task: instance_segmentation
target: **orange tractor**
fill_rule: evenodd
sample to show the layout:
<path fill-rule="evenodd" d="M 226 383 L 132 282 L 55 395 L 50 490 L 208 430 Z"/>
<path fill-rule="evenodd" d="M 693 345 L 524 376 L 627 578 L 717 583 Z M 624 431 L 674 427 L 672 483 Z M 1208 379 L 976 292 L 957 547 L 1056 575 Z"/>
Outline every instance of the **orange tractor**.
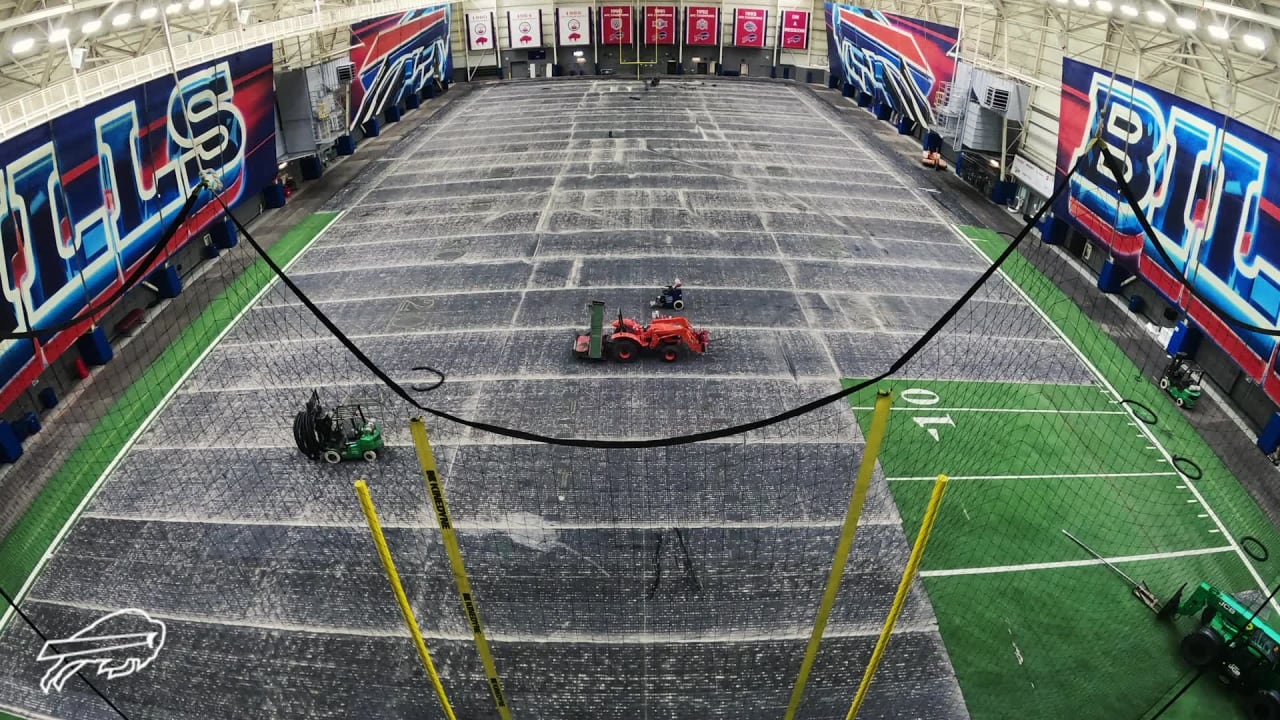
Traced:
<path fill-rule="evenodd" d="M 618 362 L 633 362 L 645 351 L 655 351 L 664 362 L 674 362 L 686 351 L 701 354 L 707 350 L 709 343 L 709 332 L 695 329 L 687 318 L 655 315 L 651 323 L 645 326 L 630 318 L 624 318 L 620 312 L 618 318 L 610 324 L 610 333 L 605 334 L 603 321 L 604 303 L 594 300 L 591 304 L 590 327 L 586 333 L 575 336 L 574 353 L 580 358 L 599 360 L 609 357 Z"/>

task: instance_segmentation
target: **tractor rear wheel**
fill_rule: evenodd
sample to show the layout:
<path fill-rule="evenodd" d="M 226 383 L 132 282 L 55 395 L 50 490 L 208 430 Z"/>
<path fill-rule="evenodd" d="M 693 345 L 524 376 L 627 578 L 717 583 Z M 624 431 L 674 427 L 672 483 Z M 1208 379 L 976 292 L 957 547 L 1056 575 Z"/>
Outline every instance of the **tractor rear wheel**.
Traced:
<path fill-rule="evenodd" d="M 377 457 L 377 453 L 372 450 L 366 450 L 363 454 L 363 459 L 368 462 L 376 461 Z"/>
<path fill-rule="evenodd" d="M 1211 627 L 1204 626 L 1189 634 L 1184 638 L 1181 644 L 1181 651 L 1184 659 L 1191 665 L 1198 668 L 1207 665 L 1216 659 L 1224 644 L 1224 640 L 1221 634 Z"/>
<path fill-rule="evenodd" d="M 663 361 L 668 363 L 677 361 L 679 359 L 680 355 L 679 347 L 674 344 L 669 344 L 662 347 L 660 351 L 660 356 Z"/>
<path fill-rule="evenodd" d="M 627 363 L 635 361 L 639 357 L 640 351 L 639 343 L 629 338 L 621 338 L 613 341 L 610 347 L 610 355 L 616 361 L 622 363 Z"/>
<path fill-rule="evenodd" d="M 1167 390 L 1170 384 L 1169 377 L 1162 377 L 1159 382 L 1159 388 L 1163 390 Z"/>
<path fill-rule="evenodd" d="M 339 452 L 331 449 L 332 450 L 326 450 L 323 454 L 324 461 L 330 464 L 338 464 L 341 460 L 341 456 Z"/>
<path fill-rule="evenodd" d="M 1179 407 L 1184 407 L 1186 403 L 1185 399 L 1181 397 L 1175 397 L 1175 404 Z"/>
<path fill-rule="evenodd" d="M 1249 720 L 1280 720 L 1280 693 L 1275 690 L 1260 690 L 1249 699 L 1246 706 L 1246 713 Z"/>
<path fill-rule="evenodd" d="M 684 308 L 684 304 L 683 300 L 675 300 L 672 304 L 673 309 L 677 310 L 681 310 Z"/>

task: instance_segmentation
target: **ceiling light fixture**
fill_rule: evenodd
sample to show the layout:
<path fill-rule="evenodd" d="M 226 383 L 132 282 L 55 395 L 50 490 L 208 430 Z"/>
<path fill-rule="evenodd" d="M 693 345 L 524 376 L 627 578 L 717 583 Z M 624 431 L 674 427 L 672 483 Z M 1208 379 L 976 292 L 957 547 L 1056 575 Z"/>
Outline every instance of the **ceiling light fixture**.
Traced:
<path fill-rule="evenodd" d="M 1230 36 L 1228 28 L 1223 25 L 1215 24 L 1207 27 L 1206 29 L 1210 37 L 1216 40 L 1222 41 L 1227 40 Z"/>
<path fill-rule="evenodd" d="M 222 6 L 225 2 L 225 0 L 209 0 L 210 7 L 215 8 Z"/>
<path fill-rule="evenodd" d="M 1090 4 L 1090 0 L 1074 0 L 1075 5 L 1081 8 L 1088 8 Z"/>
<path fill-rule="evenodd" d="M 88 35 L 95 33 L 102 28 L 102 22 L 97 19 L 93 19 L 86 22 L 82 25 L 81 30 L 83 34 Z"/>
<path fill-rule="evenodd" d="M 1113 11 L 1114 7 L 1110 0 L 1097 0 L 1095 4 L 1096 10 L 1104 14 L 1108 14 Z"/>
<path fill-rule="evenodd" d="M 23 37 L 14 41 L 11 47 L 12 51 L 15 55 L 19 54 L 23 54 L 32 50 L 35 44 L 34 38 L 28 37 Z"/>
<path fill-rule="evenodd" d="M 174 15 L 182 11 L 183 5 L 177 2 L 169 3 L 165 8 L 165 13 L 168 15 Z"/>
<path fill-rule="evenodd" d="M 158 14 L 158 8 L 154 6 L 146 6 L 140 10 L 139 14 L 140 20 L 147 21 L 154 19 Z"/>
<path fill-rule="evenodd" d="M 48 38 L 51 43 L 63 43 L 68 39 L 70 31 L 65 27 L 59 27 L 50 31 Z"/>
<path fill-rule="evenodd" d="M 1263 36 L 1253 33 L 1246 33 L 1241 38 L 1242 44 L 1248 48 L 1255 51 L 1264 51 L 1267 45 L 1266 40 Z"/>
<path fill-rule="evenodd" d="M 1176 20 L 1177 26 L 1187 32 L 1191 32 L 1197 29 L 1198 23 L 1194 17 L 1180 16 Z"/>
<path fill-rule="evenodd" d="M 1131 5 L 1125 4 L 1120 6 L 1120 12 L 1127 17 L 1133 18 L 1138 16 L 1139 10 Z"/>
<path fill-rule="evenodd" d="M 1155 9 L 1148 9 L 1145 14 L 1148 21 L 1155 25 L 1163 25 L 1166 23 L 1167 17 L 1161 10 Z"/>
<path fill-rule="evenodd" d="M 118 14 L 113 17 L 111 23 L 113 27 L 120 28 L 124 27 L 132 20 L 132 16 L 130 12 L 126 11 Z"/>
<path fill-rule="evenodd" d="M 204 0 L 190 0 L 188 4 L 188 8 L 193 11 L 198 10 L 202 8 L 204 4 Z"/>

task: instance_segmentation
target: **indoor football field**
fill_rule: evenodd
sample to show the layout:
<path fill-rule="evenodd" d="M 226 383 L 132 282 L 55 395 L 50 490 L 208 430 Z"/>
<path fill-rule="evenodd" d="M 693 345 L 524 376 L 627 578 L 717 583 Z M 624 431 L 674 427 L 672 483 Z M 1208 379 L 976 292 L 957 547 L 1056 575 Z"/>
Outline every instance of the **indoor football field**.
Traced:
<path fill-rule="evenodd" d="M 1142 667 L 1095 689 L 1097 707 L 1128 713 L 1153 701 L 1180 677 L 1176 633 L 1157 624 L 1118 577 L 1062 533 L 1066 530 L 1164 598 L 1190 577 L 1212 577 L 1234 591 L 1255 591 L 1278 575 L 1247 554 L 1231 528 L 1268 526 L 1236 482 L 1154 386 L 1032 267 L 1014 256 L 895 377 L 790 420 L 707 442 L 635 449 L 575 447 L 511 439 L 429 416 L 426 420 L 480 616 L 513 718 L 782 718 L 802 661 L 863 452 L 876 388 L 893 388 L 896 402 L 848 566 L 798 718 L 844 718 L 891 604 L 937 474 L 952 477 L 933 538 L 860 718 L 1068 718 L 1082 667 Z M 409 133 L 282 244 L 288 278 L 372 360 L 426 406 L 465 418 L 561 438 L 644 440 L 712 430 L 768 417 L 885 371 L 981 276 L 1005 242 L 991 233 L 959 228 L 897 168 L 917 157 L 885 155 L 870 123 L 855 123 L 809 88 L 758 81 L 576 81 L 484 85 Z M 391 595 L 352 485 L 365 477 L 431 653 L 459 718 L 497 717 L 407 425 L 415 411 L 354 358 L 291 290 L 262 272 L 241 290 L 247 302 L 219 319 L 214 342 L 140 428 L 114 427 L 122 452 L 38 563 L 21 607 L 42 627 L 68 634 L 116 608 L 141 607 L 168 626 L 164 655 L 145 671 L 112 682 L 112 700 L 133 718 L 444 718 Z M 685 317 L 711 335 L 709 352 L 675 362 L 595 363 L 571 355 L 592 301 L 606 302 L 605 317 L 648 318 L 650 297 L 678 277 L 685 287 Z M 0 709 L 22 717 L 114 718 L 114 712 L 85 689 L 40 693 L 39 638 L 11 618 L 0 632 Z M 298 453 L 290 424 L 314 390 L 329 403 L 356 403 L 386 426 L 387 446 L 375 462 L 326 465 Z M 1232 702 L 1205 683 L 1176 717 L 1201 717 Z"/>

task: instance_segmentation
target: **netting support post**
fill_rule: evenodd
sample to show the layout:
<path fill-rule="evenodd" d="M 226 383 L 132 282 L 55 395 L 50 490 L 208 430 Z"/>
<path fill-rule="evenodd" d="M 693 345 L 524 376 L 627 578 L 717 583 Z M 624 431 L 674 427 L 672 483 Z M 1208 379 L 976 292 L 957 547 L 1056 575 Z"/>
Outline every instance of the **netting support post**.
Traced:
<path fill-rule="evenodd" d="M 433 685 L 448 720 L 457 720 L 439 675 L 434 665 L 394 563 L 366 482 L 363 478 L 355 483 L 355 488 L 379 555 L 395 596 L 420 658 Z"/>
<path fill-rule="evenodd" d="M 871 424 L 867 435 L 861 462 L 820 606 L 785 716 L 785 720 L 794 720 L 799 709 L 810 672 L 816 659 L 822 637 L 837 597 L 844 570 L 848 563 L 861 513 L 865 503 L 877 459 L 886 434 L 893 397 L 890 392 L 882 391 L 877 394 Z"/>
<path fill-rule="evenodd" d="M 880 663 L 919 567 L 920 563 L 934 526 L 937 516 L 949 479 L 947 475 L 939 475 L 937 479 L 921 525 L 888 616 L 847 716 L 845 720 L 854 720 L 867 695 L 873 678 Z"/>
<path fill-rule="evenodd" d="M 483 629 L 477 603 L 466 571 L 457 537 L 445 496 L 443 480 L 440 476 L 423 418 L 417 417 L 410 421 L 411 434 L 427 487 L 441 531 L 442 541 L 449 559 L 457 590 L 480 657 L 492 697 L 502 720 L 511 720 L 511 714 L 491 650 Z"/>

